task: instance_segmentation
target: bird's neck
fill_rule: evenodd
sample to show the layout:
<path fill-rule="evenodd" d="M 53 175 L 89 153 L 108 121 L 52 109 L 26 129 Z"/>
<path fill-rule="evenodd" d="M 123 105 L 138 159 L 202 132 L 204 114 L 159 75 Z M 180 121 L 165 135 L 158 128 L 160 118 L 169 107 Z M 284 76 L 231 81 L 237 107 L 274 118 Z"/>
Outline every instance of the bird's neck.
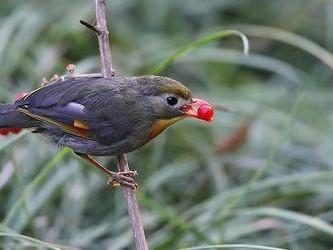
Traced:
<path fill-rule="evenodd" d="M 150 141 L 152 139 L 155 137 L 165 130 L 166 128 L 178 121 L 182 120 L 185 117 L 180 116 L 178 117 L 177 117 L 169 119 L 160 119 L 154 122 L 147 137 L 148 137 Z"/>

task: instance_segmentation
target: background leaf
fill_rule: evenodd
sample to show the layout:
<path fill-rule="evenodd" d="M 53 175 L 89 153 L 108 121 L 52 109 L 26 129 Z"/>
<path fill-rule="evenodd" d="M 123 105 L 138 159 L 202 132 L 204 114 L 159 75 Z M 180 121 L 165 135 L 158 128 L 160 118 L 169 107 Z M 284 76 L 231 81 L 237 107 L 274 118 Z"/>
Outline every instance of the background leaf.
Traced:
<path fill-rule="evenodd" d="M 326 250 L 332 247 L 333 200 L 333 108 L 332 90 L 333 2 L 328 0 L 295 0 L 291 1 L 267 0 L 218 1 L 210 0 L 167 1 L 161 0 L 109 0 L 107 14 L 114 62 L 118 75 L 141 75 L 152 72 L 171 77 L 184 83 L 199 97 L 208 100 L 227 112 L 216 111 L 215 120 L 210 124 L 188 119 L 174 125 L 148 145 L 129 155 L 130 167 L 139 171 L 139 189 L 138 196 L 150 249 L 177 249 L 195 247 L 207 247 L 244 249 L 254 247 L 311 250 Z M 0 137 L 0 238 L 0 248 L 9 249 L 24 245 L 31 248 L 106 249 L 132 249 L 132 236 L 120 190 L 109 190 L 104 176 L 72 155 L 67 149 L 63 150 L 51 145 L 39 136 L 28 132 L 8 137 Z M 93 23 L 95 13 L 92 1 L 40 0 L 3 0 L 0 9 L 0 102 L 13 102 L 16 93 L 31 90 L 39 86 L 44 77 L 49 78 L 56 73 L 62 76 L 68 63 L 75 63 L 77 73 L 100 72 L 96 36 L 78 23 L 80 19 Z M 237 137 L 241 138 L 233 149 L 216 154 L 216 146 Z M 249 38 L 250 52 L 244 57 L 242 40 L 235 36 L 223 36 L 243 32 Z M 106 157 L 98 159 L 111 169 L 115 169 L 115 160 Z M 252 122 L 243 124 L 250 116 Z"/>

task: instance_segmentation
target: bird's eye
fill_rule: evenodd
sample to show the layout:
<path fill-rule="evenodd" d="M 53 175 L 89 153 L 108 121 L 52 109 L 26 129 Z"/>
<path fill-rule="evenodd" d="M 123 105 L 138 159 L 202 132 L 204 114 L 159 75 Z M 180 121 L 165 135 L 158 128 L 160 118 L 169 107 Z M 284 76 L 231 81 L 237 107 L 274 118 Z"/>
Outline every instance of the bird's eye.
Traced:
<path fill-rule="evenodd" d="M 167 103 L 171 106 L 173 106 L 177 104 L 178 103 L 178 99 L 176 97 L 170 96 L 168 97 L 167 98 Z"/>

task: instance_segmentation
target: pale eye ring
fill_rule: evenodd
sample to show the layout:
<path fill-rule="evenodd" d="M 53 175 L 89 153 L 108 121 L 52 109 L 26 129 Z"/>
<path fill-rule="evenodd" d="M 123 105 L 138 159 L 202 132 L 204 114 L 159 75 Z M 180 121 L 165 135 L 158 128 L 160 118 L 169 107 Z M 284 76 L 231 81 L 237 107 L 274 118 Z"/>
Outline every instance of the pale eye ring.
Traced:
<path fill-rule="evenodd" d="M 172 96 L 168 96 L 167 98 L 167 102 L 170 106 L 174 106 L 178 103 L 178 99 L 176 97 Z"/>

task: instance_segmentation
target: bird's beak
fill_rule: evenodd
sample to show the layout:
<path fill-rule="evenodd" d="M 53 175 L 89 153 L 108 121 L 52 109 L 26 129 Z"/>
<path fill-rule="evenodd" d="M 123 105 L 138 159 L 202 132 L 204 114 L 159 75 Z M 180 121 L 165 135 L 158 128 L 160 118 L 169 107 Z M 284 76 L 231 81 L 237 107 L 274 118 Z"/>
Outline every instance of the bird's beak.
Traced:
<path fill-rule="evenodd" d="M 180 110 L 186 115 L 190 117 L 192 117 L 204 120 L 208 122 L 210 122 L 213 120 L 214 112 L 213 106 L 209 103 L 203 100 L 198 99 L 196 98 L 192 98 L 192 100 L 190 104 L 187 104 L 181 107 Z"/>

